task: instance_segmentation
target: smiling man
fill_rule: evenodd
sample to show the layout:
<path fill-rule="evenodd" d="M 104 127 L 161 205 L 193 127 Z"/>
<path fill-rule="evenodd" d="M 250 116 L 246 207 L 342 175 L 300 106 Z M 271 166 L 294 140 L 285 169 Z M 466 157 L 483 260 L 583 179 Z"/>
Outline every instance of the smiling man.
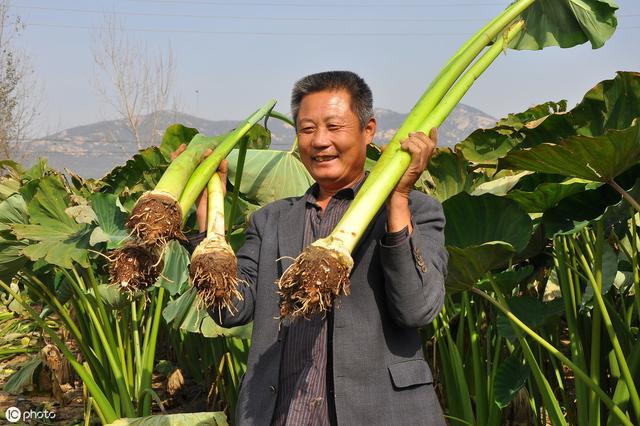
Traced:
<path fill-rule="evenodd" d="M 336 308 L 324 315 L 280 321 L 276 282 L 291 261 L 306 246 L 330 233 L 355 197 L 365 178 L 366 149 L 373 139 L 376 130 L 371 91 L 363 79 L 351 72 L 331 71 L 307 76 L 296 83 L 292 95 L 292 111 L 297 133 L 300 159 L 316 182 L 302 197 L 289 198 L 269 204 L 252 215 L 244 244 L 237 254 L 243 300 L 235 300 L 236 313 L 224 311 L 211 316 L 227 328 L 254 321 L 252 343 L 237 406 L 236 420 L 239 425 L 440 425 L 445 423 L 433 387 L 432 373 L 423 357 L 418 329 L 427 324 L 437 315 L 443 303 L 447 256 L 444 246 L 444 218 L 441 205 L 431 197 L 413 190 L 413 185 L 425 169 L 436 144 L 436 132 L 410 134 L 401 147 L 412 155 L 410 166 L 372 223 L 353 254 L 355 264 L 351 276 L 351 295 L 340 298 Z"/>

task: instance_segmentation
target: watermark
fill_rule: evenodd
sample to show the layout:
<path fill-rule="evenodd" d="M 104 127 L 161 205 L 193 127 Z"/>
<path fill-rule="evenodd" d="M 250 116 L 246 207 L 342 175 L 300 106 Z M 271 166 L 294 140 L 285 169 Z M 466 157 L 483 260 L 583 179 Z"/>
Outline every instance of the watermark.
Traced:
<path fill-rule="evenodd" d="M 5 418 L 11 423 L 16 423 L 21 420 L 26 423 L 33 420 L 51 420 L 55 419 L 56 415 L 53 411 L 45 410 L 34 410 L 22 411 L 17 407 L 12 407 L 5 409 Z"/>

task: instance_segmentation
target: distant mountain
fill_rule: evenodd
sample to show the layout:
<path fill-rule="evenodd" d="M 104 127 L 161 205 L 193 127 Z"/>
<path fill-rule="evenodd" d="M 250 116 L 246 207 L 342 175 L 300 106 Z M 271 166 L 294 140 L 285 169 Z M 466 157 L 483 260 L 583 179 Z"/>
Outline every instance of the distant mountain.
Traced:
<path fill-rule="evenodd" d="M 67 129 L 31 142 L 26 150 L 30 159 L 27 164 L 34 163 L 38 157 L 47 157 L 50 165 L 54 168 L 61 170 L 67 168 L 82 176 L 96 178 L 102 176 L 116 166 L 122 164 L 137 152 L 138 148 L 131 133 L 123 120 L 110 120 Z M 496 119 L 470 106 L 459 104 L 439 129 L 439 146 L 452 146 L 476 129 L 494 126 Z M 174 122 L 196 128 L 202 133 L 210 135 L 218 134 L 234 128 L 239 122 L 230 120 L 219 121 L 209 120 L 178 112 L 162 111 L 158 117 L 159 128 L 164 129 Z M 374 143 L 381 144 L 388 142 L 407 115 L 379 108 L 375 110 L 378 128 Z M 278 120 L 270 119 L 267 124 L 272 133 L 272 149 L 288 149 L 294 138 L 293 128 Z M 162 132 L 152 133 L 151 116 L 143 116 L 141 128 L 142 139 L 145 147 L 159 144 L 162 138 Z"/>

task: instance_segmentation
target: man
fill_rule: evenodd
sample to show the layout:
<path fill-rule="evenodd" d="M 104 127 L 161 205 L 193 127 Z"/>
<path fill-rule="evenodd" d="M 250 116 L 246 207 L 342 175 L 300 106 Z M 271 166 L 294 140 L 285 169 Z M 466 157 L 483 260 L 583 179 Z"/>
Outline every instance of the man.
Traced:
<path fill-rule="evenodd" d="M 239 425 L 440 425 L 445 423 L 433 388 L 431 372 L 422 354 L 418 328 L 427 324 L 438 314 L 443 302 L 447 257 L 443 237 L 444 219 L 441 204 L 426 195 L 411 189 L 426 166 L 436 144 L 435 128 L 430 137 L 416 132 L 402 142 L 402 148 L 411 154 L 411 164 L 353 253 L 354 267 L 351 276 L 351 294 L 340 298 L 332 312 L 306 319 L 280 321 L 276 281 L 306 245 L 329 234 L 347 208 L 363 182 L 367 145 L 372 142 L 376 128 L 370 89 L 361 78 L 350 72 L 326 72 L 308 76 L 297 82 L 292 92 L 292 112 L 297 131 L 300 159 L 316 182 L 304 196 L 279 200 L 252 214 L 244 245 L 237 254 L 240 286 L 244 299 L 236 301 L 237 313 L 222 311 L 221 326 L 232 327 L 254 320 L 252 344 L 237 406 L 236 418 Z M 226 175 L 226 163 L 219 172 Z"/>

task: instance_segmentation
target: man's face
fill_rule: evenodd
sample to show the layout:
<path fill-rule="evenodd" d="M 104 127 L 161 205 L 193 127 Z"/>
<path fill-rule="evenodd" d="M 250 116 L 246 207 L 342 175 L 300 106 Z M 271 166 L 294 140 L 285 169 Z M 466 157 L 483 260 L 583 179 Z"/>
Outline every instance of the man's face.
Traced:
<path fill-rule="evenodd" d="M 302 99 L 297 117 L 298 143 L 301 160 L 315 181 L 319 183 L 322 188 L 330 190 L 338 190 L 351 185 L 362 175 L 366 158 L 366 147 L 372 140 L 375 132 L 376 124 L 375 119 L 370 119 L 365 128 L 361 130 L 358 118 L 351 108 L 350 104 L 351 96 L 346 90 L 316 92 L 308 95 Z"/>

